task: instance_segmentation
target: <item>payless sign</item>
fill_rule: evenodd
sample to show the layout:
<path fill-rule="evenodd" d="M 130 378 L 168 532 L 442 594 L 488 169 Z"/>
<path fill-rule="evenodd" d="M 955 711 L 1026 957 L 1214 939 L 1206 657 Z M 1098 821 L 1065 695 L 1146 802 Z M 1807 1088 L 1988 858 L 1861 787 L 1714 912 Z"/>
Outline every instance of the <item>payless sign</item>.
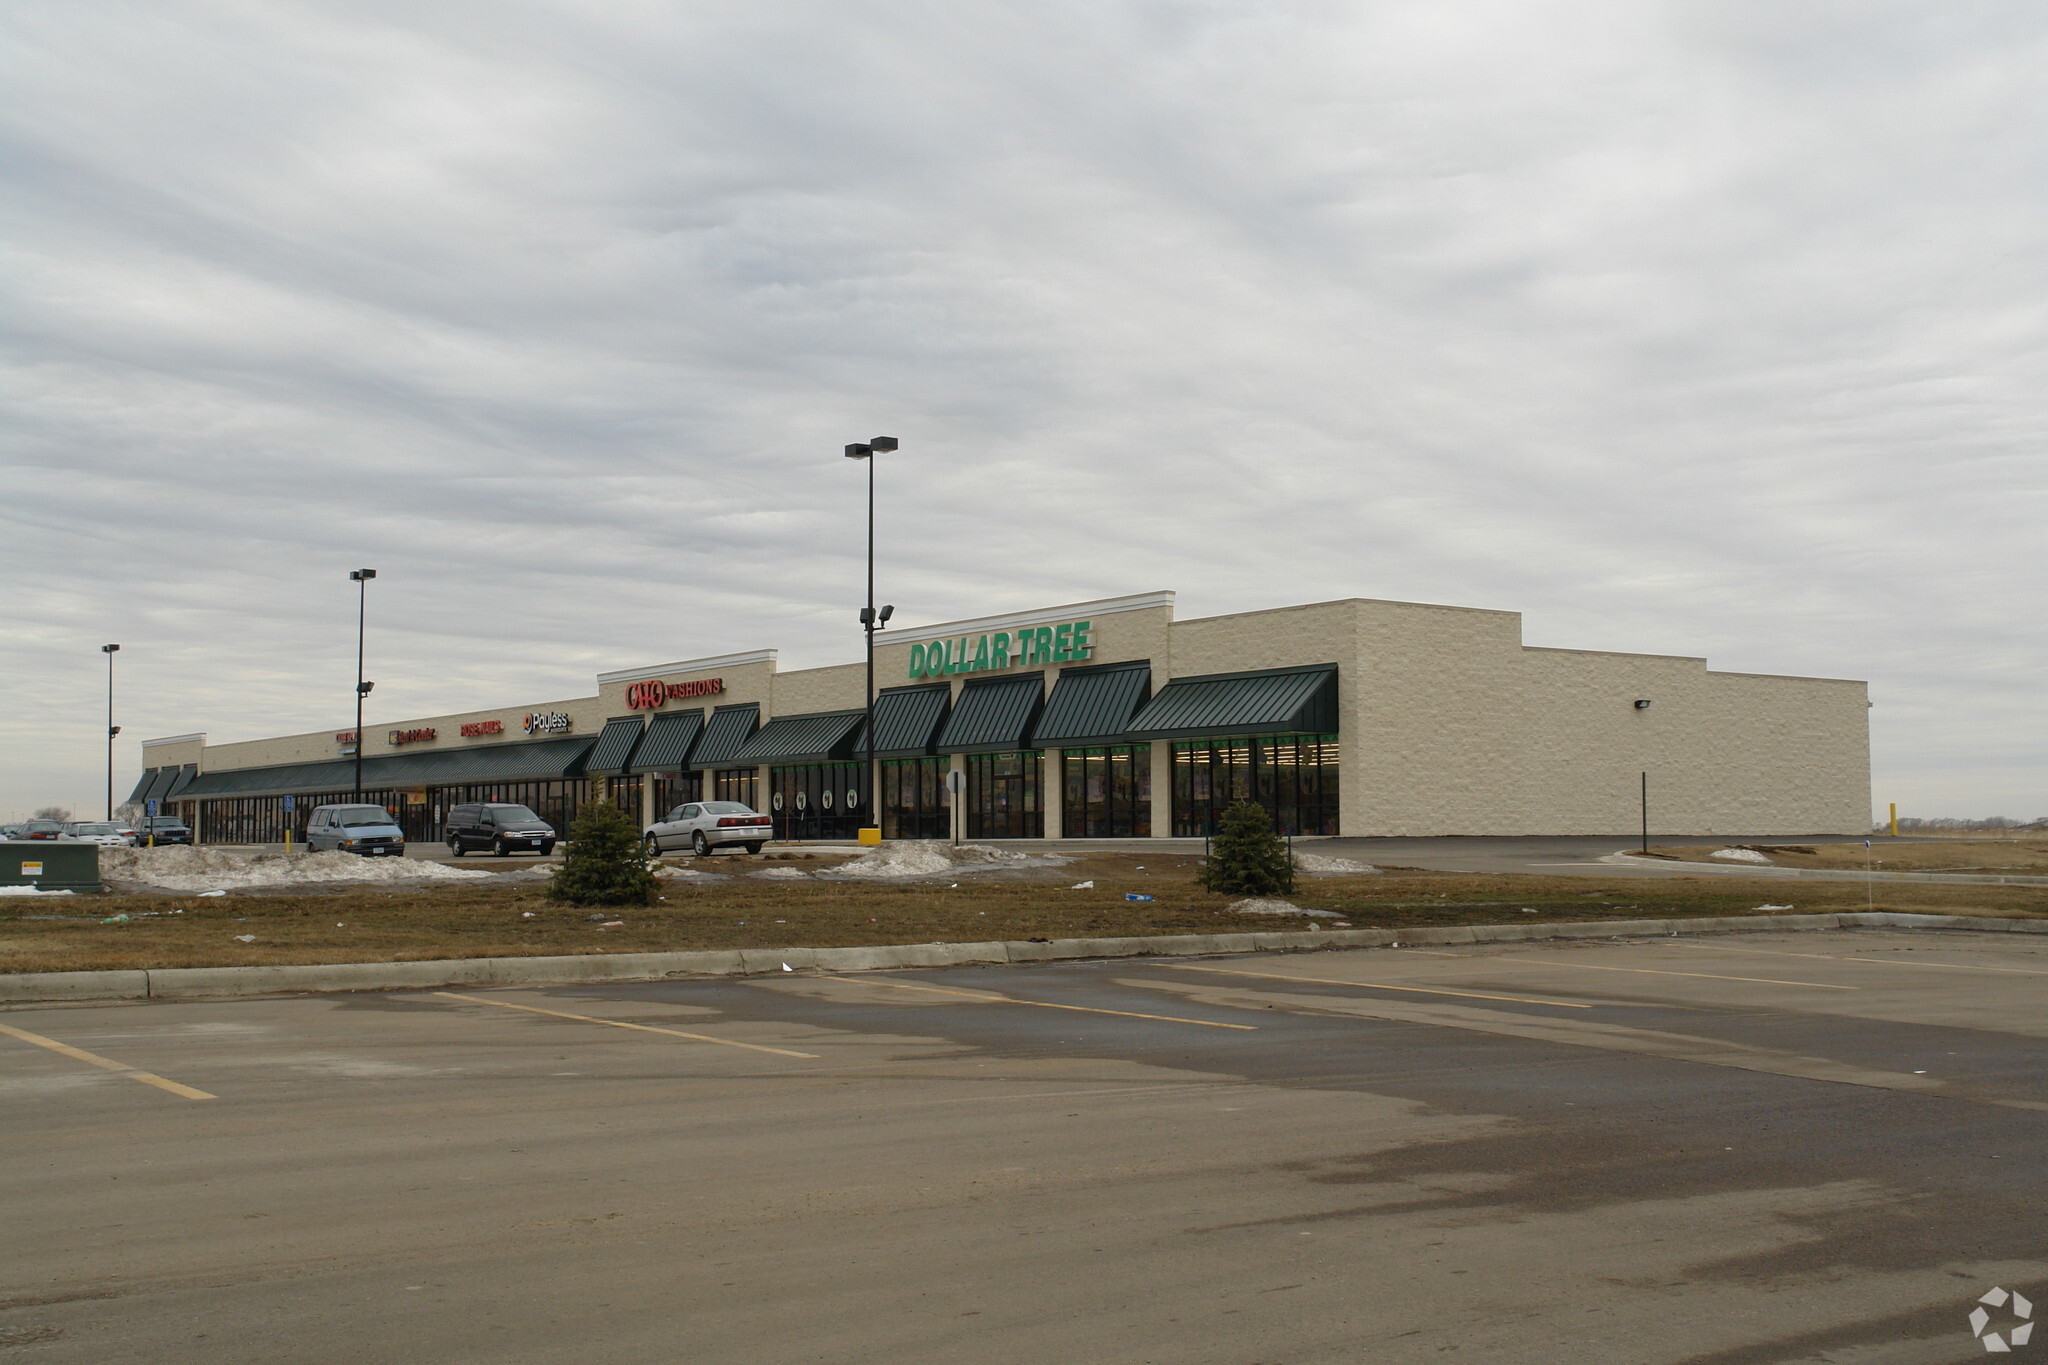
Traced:
<path fill-rule="evenodd" d="M 1092 620 L 1050 626 L 963 636 L 910 646 L 909 675 L 913 679 L 1003 669 L 1019 665 L 1082 662 L 1092 657 Z"/>

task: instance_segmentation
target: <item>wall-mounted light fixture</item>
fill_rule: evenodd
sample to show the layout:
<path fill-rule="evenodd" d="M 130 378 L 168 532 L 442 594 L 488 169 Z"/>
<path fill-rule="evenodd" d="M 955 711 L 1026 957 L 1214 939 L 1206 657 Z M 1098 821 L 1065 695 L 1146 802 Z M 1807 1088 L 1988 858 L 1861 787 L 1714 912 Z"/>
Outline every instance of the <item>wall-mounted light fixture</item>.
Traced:
<path fill-rule="evenodd" d="M 1648 699 L 1636 699 L 1633 704 L 1635 709 L 1640 711 L 1649 709 L 1652 702 Z"/>

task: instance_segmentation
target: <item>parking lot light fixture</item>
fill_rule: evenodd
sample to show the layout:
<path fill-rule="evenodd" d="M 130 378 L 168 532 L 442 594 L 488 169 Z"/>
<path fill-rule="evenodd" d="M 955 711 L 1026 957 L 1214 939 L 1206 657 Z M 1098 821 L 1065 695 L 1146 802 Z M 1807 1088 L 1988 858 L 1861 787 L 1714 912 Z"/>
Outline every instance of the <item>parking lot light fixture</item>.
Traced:
<path fill-rule="evenodd" d="M 114 818 L 114 808 L 113 795 L 114 739 L 120 732 L 120 727 L 114 724 L 114 655 L 122 647 L 115 642 L 100 647 L 107 657 L 108 671 L 107 703 L 106 819 L 110 821 Z"/>
<path fill-rule="evenodd" d="M 846 445 L 844 453 L 847 458 L 866 461 L 868 481 L 866 584 L 865 604 L 859 615 L 865 639 L 866 677 L 865 695 L 867 791 L 868 795 L 867 826 L 875 831 L 873 838 L 879 841 L 881 818 L 881 783 L 876 749 L 875 720 L 874 637 L 893 613 L 893 606 L 884 606 L 878 611 L 875 601 L 875 463 L 872 457 L 876 454 L 896 451 L 900 446 L 896 437 L 872 437 L 869 442 Z M 862 842 L 869 839 L 863 832 Z"/>
<path fill-rule="evenodd" d="M 358 803 L 362 800 L 363 726 L 363 701 L 374 685 L 364 680 L 364 661 L 366 594 L 367 582 L 377 577 L 377 570 L 366 568 L 350 571 L 349 578 L 359 584 L 358 645 L 358 674 L 355 692 L 355 740 L 353 798 Z"/>

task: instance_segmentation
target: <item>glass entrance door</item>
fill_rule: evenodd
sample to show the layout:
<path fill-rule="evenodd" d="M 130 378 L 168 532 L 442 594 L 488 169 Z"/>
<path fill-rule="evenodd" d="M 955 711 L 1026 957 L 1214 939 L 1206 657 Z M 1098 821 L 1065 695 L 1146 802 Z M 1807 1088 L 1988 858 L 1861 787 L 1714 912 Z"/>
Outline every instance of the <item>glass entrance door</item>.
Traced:
<path fill-rule="evenodd" d="M 967 755 L 967 787 L 966 836 L 972 838 L 1043 838 L 1041 791 L 1042 754 L 1036 751 Z"/>

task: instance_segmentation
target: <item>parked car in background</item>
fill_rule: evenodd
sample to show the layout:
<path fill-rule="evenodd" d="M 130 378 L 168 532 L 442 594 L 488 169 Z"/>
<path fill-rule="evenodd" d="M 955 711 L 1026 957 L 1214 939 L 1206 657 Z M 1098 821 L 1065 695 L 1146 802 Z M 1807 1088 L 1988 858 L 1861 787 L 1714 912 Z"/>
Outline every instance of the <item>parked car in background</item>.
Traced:
<path fill-rule="evenodd" d="M 738 845 L 750 853 L 759 853 L 772 834 L 772 819 L 739 802 L 710 801 L 682 804 L 651 826 L 644 837 L 649 857 L 687 847 L 698 856 L 707 856 L 717 848 Z"/>
<path fill-rule="evenodd" d="M 155 845 L 194 844 L 194 834 L 181 818 L 167 816 L 143 817 L 136 824 L 137 844 L 148 845 L 153 837 Z"/>
<path fill-rule="evenodd" d="M 62 838 L 65 829 L 61 823 L 49 820 L 36 819 L 28 821 L 21 825 L 14 838 L 26 840 L 57 840 Z"/>
<path fill-rule="evenodd" d="M 452 808 L 444 826 L 447 844 L 453 857 L 462 857 L 467 851 L 488 849 L 498 856 L 507 856 L 515 851 L 534 851 L 544 856 L 551 854 L 558 839 L 555 829 L 525 805 L 509 803 L 464 803 Z"/>
<path fill-rule="evenodd" d="M 0 839 L 15 839 L 21 827 L 19 823 L 0 825 Z"/>
<path fill-rule="evenodd" d="M 308 818 L 306 833 L 307 852 L 342 851 L 367 856 L 404 856 L 405 844 L 403 832 L 390 812 L 380 806 L 361 804 L 339 804 L 316 807 Z"/>
<path fill-rule="evenodd" d="M 124 823 L 99 821 L 78 821 L 69 823 L 65 828 L 64 838 L 76 841 L 93 842 L 105 847 L 133 847 L 136 841 L 136 831 Z"/>

